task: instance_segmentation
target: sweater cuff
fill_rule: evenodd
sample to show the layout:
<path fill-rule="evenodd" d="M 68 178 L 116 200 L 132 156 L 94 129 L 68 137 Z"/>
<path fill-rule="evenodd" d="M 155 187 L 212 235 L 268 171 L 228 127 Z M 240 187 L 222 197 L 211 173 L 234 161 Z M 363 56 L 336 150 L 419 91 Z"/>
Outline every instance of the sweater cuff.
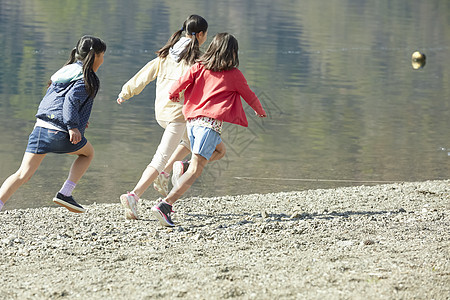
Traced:
<path fill-rule="evenodd" d="M 125 96 L 125 94 L 121 92 L 118 96 L 118 98 L 121 98 L 126 101 L 130 99 L 132 97 Z"/>

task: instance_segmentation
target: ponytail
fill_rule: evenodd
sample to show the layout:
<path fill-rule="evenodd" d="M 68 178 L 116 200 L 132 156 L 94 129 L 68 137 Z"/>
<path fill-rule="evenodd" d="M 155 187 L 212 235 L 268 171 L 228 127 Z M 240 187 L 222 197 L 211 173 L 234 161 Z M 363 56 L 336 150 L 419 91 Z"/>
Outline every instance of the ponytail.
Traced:
<path fill-rule="evenodd" d="M 76 59 L 75 58 L 77 48 L 75 48 L 77 47 L 73 48 L 70 54 L 69 59 L 65 64 L 64 66 L 67 65 L 74 63 Z"/>
<path fill-rule="evenodd" d="M 177 31 L 173 34 L 165 45 L 155 53 L 161 58 L 166 58 L 169 53 L 170 48 L 174 46 L 179 40 L 181 37 L 182 33 L 184 30 L 182 27 L 181 29 Z"/>
<path fill-rule="evenodd" d="M 198 40 L 196 37 L 196 33 L 192 31 L 192 38 L 191 40 L 185 49 L 186 50 L 182 52 L 180 56 L 181 60 L 185 60 L 189 65 L 193 65 L 200 56 L 201 52 L 200 53 L 200 48 Z"/>
<path fill-rule="evenodd" d="M 78 42 L 75 48 L 71 52 L 68 60 L 65 65 L 71 64 L 77 61 L 81 61 L 83 65 L 83 76 L 85 84 L 86 90 L 90 97 L 95 97 L 100 85 L 100 81 L 95 73 L 92 68 L 95 60 L 95 54 L 104 53 L 106 50 L 106 44 L 99 38 L 91 36 L 83 36 Z"/>
<path fill-rule="evenodd" d="M 171 37 L 166 44 L 166 45 L 156 52 L 157 55 L 162 58 L 166 58 L 169 53 L 170 48 L 174 46 L 180 39 L 185 30 L 187 34 L 192 35 L 192 39 L 185 49 L 180 55 L 180 59 L 185 61 L 189 64 L 193 64 L 199 58 L 200 54 L 200 50 L 199 43 L 195 35 L 201 32 L 206 33 L 208 28 L 208 24 L 206 20 L 202 17 L 197 15 L 190 15 L 184 22 L 180 30 L 176 31 Z"/>
<path fill-rule="evenodd" d="M 86 57 L 83 64 L 83 72 L 85 84 L 86 89 L 90 97 L 95 97 L 96 94 L 99 88 L 99 84 L 100 84 L 99 80 L 92 68 L 93 65 L 95 60 L 95 52 L 93 48 L 91 48 Z"/>

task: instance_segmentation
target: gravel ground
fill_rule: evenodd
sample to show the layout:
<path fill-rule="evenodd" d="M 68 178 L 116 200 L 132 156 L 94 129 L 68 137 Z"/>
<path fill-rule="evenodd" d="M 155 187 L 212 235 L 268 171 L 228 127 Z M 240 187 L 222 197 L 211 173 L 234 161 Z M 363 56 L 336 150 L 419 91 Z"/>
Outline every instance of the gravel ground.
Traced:
<path fill-rule="evenodd" d="M 177 226 L 171 229 L 161 227 L 152 216 L 150 210 L 153 203 L 143 200 L 140 205 L 141 220 L 125 220 L 120 204 L 92 204 L 86 214 L 73 214 L 62 208 L 21 209 L 0 212 L 0 272 L 2 280 L 0 295 L 2 299 L 198 299 L 450 299 L 450 180 L 444 180 L 281 193 L 207 198 L 194 197 L 181 200 L 174 206 Z"/>

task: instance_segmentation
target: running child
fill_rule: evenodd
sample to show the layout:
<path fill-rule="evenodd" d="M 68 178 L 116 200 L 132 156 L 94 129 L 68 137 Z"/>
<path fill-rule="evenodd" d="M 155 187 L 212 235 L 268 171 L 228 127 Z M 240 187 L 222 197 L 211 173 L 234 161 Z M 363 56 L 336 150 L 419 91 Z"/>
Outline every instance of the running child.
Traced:
<path fill-rule="evenodd" d="M 156 52 L 157 57 L 149 62 L 132 78 L 123 86 L 117 101 L 120 104 L 141 92 L 151 81 L 156 80 L 155 116 L 158 124 L 165 129 L 159 145 L 151 161 L 142 174 L 140 179 L 132 191 L 120 196 L 121 203 L 124 208 L 126 219 L 138 219 L 137 202 L 153 181 L 156 190 L 164 196 L 168 195 L 168 187 L 169 175 L 172 170 L 173 162 L 182 159 L 190 153 L 186 127 L 186 122 L 182 113 L 182 103 L 176 103 L 169 100 L 168 91 L 174 82 L 181 77 L 200 56 L 200 47 L 207 39 L 208 22 L 202 17 L 197 15 L 191 15 L 185 21 L 180 30 L 176 31 L 162 48 Z"/>
<path fill-rule="evenodd" d="M 67 208 L 70 212 L 81 213 L 85 212 L 84 208 L 73 199 L 72 192 L 76 185 L 88 168 L 94 156 L 94 149 L 84 136 L 85 130 L 88 126 L 88 122 L 95 97 L 99 89 L 100 82 L 96 73 L 103 62 L 106 45 L 101 39 L 91 36 L 82 36 L 71 52 L 69 59 L 63 67 L 51 76 L 48 89 L 38 108 L 37 119 L 33 130 L 29 137 L 28 144 L 21 165 L 17 171 L 6 179 L 0 189 L 0 211 L 5 202 L 13 195 L 16 190 L 30 179 L 48 153 L 64 153 L 78 156 L 72 164 L 68 177 L 61 189 L 53 199 L 55 203 Z"/>
<path fill-rule="evenodd" d="M 266 113 L 256 95 L 249 87 L 245 78 L 238 68 L 239 63 L 238 54 L 238 43 L 233 35 L 226 33 L 218 33 L 214 38 L 204 55 L 200 58 L 198 63 L 194 64 L 185 75 L 180 78 L 171 88 L 169 92 L 169 98 L 176 102 L 180 101 L 180 92 L 184 90 L 184 102 L 183 113 L 187 121 L 187 129 L 192 153 L 191 162 L 184 162 L 178 161 L 174 163 L 173 178 L 174 186 L 168 195 L 152 208 L 152 212 L 158 219 L 163 226 L 175 226 L 171 219 L 172 206 L 190 187 L 201 174 L 204 168 L 208 163 L 222 158 L 226 151 L 221 136 L 223 121 L 247 127 L 248 123 L 241 101 L 241 97 L 253 108 L 259 117 L 266 117 Z"/>

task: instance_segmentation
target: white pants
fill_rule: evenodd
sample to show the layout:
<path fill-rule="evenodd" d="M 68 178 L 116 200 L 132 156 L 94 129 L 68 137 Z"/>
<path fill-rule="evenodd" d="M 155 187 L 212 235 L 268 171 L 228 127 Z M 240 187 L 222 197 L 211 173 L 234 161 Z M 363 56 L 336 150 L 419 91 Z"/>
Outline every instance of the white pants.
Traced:
<path fill-rule="evenodd" d="M 153 158 L 149 165 L 155 169 L 160 173 L 163 171 L 169 159 L 180 143 L 188 149 L 190 149 L 189 139 L 187 135 L 186 124 L 185 122 L 174 122 L 158 121 L 158 124 L 165 129 L 159 145 Z"/>

